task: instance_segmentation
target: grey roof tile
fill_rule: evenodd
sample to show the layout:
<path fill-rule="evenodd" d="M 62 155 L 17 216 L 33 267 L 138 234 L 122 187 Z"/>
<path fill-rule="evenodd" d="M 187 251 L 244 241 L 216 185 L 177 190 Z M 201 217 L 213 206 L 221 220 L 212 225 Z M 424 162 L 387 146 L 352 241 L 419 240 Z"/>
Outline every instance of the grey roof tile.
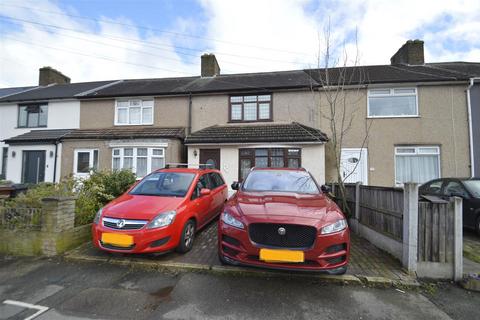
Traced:
<path fill-rule="evenodd" d="M 74 129 L 51 129 L 49 130 L 32 130 L 26 133 L 13 137 L 4 140 L 4 142 L 9 144 L 30 143 L 40 143 L 38 142 L 52 143 L 59 140 Z"/>
<path fill-rule="evenodd" d="M 74 139 L 120 139 L 143 138 L 177 138 L 182 139 L 185 134 L 185 129 L 181 127 L 166 128 L 158 127 L 119 127 L 100 129 L 80 129 L 72 131 L 63 137 L 63 140 Z"/>
<path fill-rule="evenodd" d="M 296 122 L 290 123 L 255 124 L 245 125 L 241 125 L 235 124 L 219 126 L 211 126 L 195 132 L 186 137 L 185 144 L 214 143 L 250 143 L 283 142 L 317 142 L 322 143 L 328 141 L 328 137 L 321 131 Z"/>

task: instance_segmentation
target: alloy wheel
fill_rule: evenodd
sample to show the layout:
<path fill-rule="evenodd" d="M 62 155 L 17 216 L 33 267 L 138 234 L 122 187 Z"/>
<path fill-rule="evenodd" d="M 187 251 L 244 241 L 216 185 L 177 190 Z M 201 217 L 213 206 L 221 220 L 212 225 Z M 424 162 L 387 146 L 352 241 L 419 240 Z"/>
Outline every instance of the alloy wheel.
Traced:
<path fill-rule="evenodd" d="M 185 246 L 189 248 L 192 245 L 194 236 L 194 225 L 191 223 L 189 223 L 186 227 L 185 231 L 185 235 L 184 240 Z"/>

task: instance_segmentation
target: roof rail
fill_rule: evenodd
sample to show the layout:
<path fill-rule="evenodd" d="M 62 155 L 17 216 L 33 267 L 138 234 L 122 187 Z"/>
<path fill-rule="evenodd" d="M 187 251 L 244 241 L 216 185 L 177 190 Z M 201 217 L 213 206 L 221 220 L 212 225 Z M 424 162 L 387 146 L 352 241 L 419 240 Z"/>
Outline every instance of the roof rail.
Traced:
<path fill-rule="evenodd" d="M 211 168 L 212 170 L 215 166 L 212 164 L 208 164 L 192 163 L 167 163 L 165 166 L 165 168 L 189 168 L 207 169 Z"/>

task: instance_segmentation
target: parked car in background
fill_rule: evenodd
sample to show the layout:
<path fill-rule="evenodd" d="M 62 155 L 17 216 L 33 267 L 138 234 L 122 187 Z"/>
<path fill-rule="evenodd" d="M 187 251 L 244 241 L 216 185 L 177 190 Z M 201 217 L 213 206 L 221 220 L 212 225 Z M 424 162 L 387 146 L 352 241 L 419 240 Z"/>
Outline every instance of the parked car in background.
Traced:
<path fill-rule="evenodd" d="M 247 265 L 267 268 L 314 271 L 325 271 L 332 274 L 342 274 L 346 272 L 350 247 L 350 237 L 346 219 L 335 203 L 322 191 L 309 172 L 303 169 L 273 168 L 253 168 L 242 184 L 233 183 L 232 188 L 238 190 L 227 202 L 218 224 L 219 258 L 222 263 L 237 265 Z"/>
<path fill-rule="evenodd" d="M 455 196 L 463 198 L 463 223 L 464 227 L 475 230 L 480 236 L 480 179 L 470 178 L 443 178 L 441 179 L 436 179 L 423 184 L 419 189 L 419 194 L 424 195 L 437 196 L 446 199 Z"/>
<path fill-rule="evenodd" d="M 196 230 L 200 229 L 218 216 L 222 210 L 228 194 L 227 187 L 221 174 L 218 170 L 208 169 L 173 168 L 171 169 L 161 169 L 152 173 L 145 177 L 120 197 L 112 201 L 97 212 L 92 228 L 93 242 L 96 247 L 107 251 L 137 253 L 164 252 L 175 249 L 183 254 L 192 248 Z"/>

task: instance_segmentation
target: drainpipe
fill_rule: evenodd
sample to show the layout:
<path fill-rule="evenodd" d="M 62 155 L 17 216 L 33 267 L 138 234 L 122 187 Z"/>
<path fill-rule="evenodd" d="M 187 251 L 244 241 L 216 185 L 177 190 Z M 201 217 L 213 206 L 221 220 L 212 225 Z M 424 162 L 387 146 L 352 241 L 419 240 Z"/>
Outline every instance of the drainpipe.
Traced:
<path fill-rule="evenodd" d="M 53 183 L 56 183 L 56 177 L 57 161 L 57 156 L 58 146 L 59 140 L 58 140 L 56 141 L 55 142 L 55 147 L 54 162 L 54 166 L 53 179 Z"/>
<path fill-rule="evenodd" d="M 480 77 L 474 77 L 470 78 L 470 83 L 468 87 L 467 88 L 467 102 L 468 112 L 469 132 L 470 152 L 471 172 L 471 176 L 474 177 L 475 175 L 474 155 L 473 140 L 473 134 L 472 115 L 472 111 L 471 100 L 470 91 L 473 86 L 474 86 L 475 82 L 475 80 L 480 80 Z"/>
<path fill-rule="evenodd" d="M 188 136 L 191 132 L 192 126 L 192 95 L 193 94 L 189 93 L 189 97 L 188 114 L 188 121 L 187 134 Z"/>

